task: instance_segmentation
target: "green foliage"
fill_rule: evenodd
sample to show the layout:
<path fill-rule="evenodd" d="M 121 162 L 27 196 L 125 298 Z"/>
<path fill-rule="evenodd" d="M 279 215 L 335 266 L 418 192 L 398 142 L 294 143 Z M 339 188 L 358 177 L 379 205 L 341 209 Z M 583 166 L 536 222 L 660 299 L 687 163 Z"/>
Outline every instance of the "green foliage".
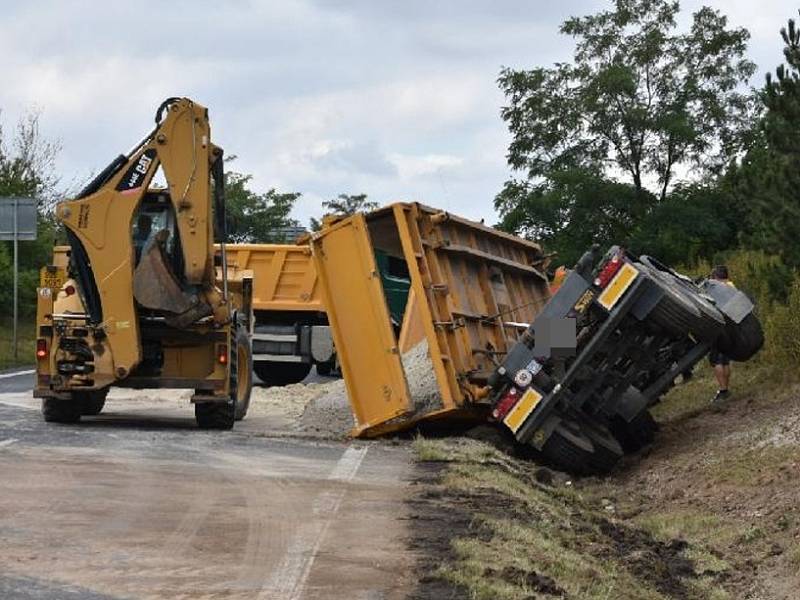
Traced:
<path fill-rule="evenodd" d="M 40 112 L 30 112 L 19 120 L 13 138 L 8 140 L 0 123 L 0 197 L 7 196 L 35 197 L 40 200 L 41 208 L 47 210 L 52 206 L 53 195 L 58 181 L 54 171 L 55 159 L 60 149 L 60 143 L 47 140 L 41 136 L 39 128 Z"/>
<path fill-rule="evenodd" d="M 735 203 L 719 186 L 704 184 L 679 185 L 659 204 L 655 206 L 636 224 L 627 244 L 634 253 L 652 255 L 669 264 L 693 262 L 705 257 L 711 257 L 721 249 L 735 246 L 742 222 L 746 216 L 747 208 Z"/>
<path fill-rule="evenodd" d="M 19 314 L 22 319 L 30 319 L 36 312 L 36 291 L 40 267 L 50 262 L 57 229 L 51 210 L 58 180 L 54 173 L 56 157 L 60 147 L 58 143 L 46 140 L 39 132 L 39 113 L 31 112 L 18 121 L 14 136 L 9 141 L 0 126 L 0 196 L 36 197 L 39 202 L 38 234 L 36 241 L 22 241 L 18 243 L 19 287 Z M 13 242 L 0 242 L 0 306 L 6 307 L 6 315 L 11 317 L 13 300 Z"/>
<path fill-rule="evenodd" d="M 645 190 L 644 177 L 654 175 L 660 185 L 656 195 L 663 202 L 677 165 L 689 165 L 713 170 L 723 166 L 737 144 L 749 114 L 749 99 L 737 87 L 754 73 L 755 65 L 743 57 L 749 35 L 745 29 L 728 29 L 726 16 L 706 7 L 694 13 L 689 32 L 675 33 L 679 3 L 666 0 L 616 0 L 613 10 L 566 20 L 560 31 L 576 39 L 574 62 L 526 70 L 502 69 L 498 82 L 510 103 L 501 111 L 513 137 L 508 154 L 509 164 L 530 179 L 547 178 L 566 169 L 591 168 L 606 172 L 624 171 L 638 192 Z"/>
<path fill-rule="evenodd" d="M 542 242 L 548 250 L 557 252 L 559 263 L 572 265 L 593 242 L 607 245 L 626 242 L 630 231 L 643 214 L 647 203 L 652 200 L 647 193 L 638 194 L 633 186 L 609 180 L 596 171 L 575 168 L 552 173 L 546 181 L 539 183 L 516 181 L 508 182 L 495 201 L 502 216 L 500 228 Z"/>
<path fill-rule="evenodd" d="M 237 243 L 251 242 L 256 243 L 284 242 L 280 229 L 290 226 L 295 226 L 299 223 L 290 217 L 291 210 L 301 193 L 280 193 L 273 188 L 262 194 L 255 193 L 247 187 L 253 176 L 231 171 L 225 173 L 226 204 L 229 241 Z"/>
<path fill-rule="evenodd" d="M 752 145 L 744 158 L 730 169 L 726 182 L 732 195 L 752 206 L 747 225 L 747 243 L 771 253 L 778 254 L 792 267 L 800 267 L 800 204 L 800 94 L 800 32 L 791 19 L 786 27 L 781 30 L 786 64 L 778 67 L 774 78 L 769 75 L 761 97 L 766 111 Z"/>
<path fill-rule="evenodd" d="M 324 211 L 324 216 L 334 215 L 341 216 L 348 216 L 360 212 L 367 212 L 375 209 L 379 206 L 377 202 L 367 200 L 367 194 L 340 194 L 334 199 L 322 202 L 322 207 Z M 311 217 L 310 222 L 310 227 L 312 231 L 319 231 L 322 227 L 322 220 Z"/>

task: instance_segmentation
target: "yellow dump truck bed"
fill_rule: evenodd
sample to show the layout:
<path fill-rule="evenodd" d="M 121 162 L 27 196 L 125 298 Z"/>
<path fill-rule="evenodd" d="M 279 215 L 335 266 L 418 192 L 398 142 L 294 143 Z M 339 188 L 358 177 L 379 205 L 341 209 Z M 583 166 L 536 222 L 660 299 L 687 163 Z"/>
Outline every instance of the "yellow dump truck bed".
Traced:
<path fill-rule="evenodd" d="M 551 297 L 544 269 L 547 260 L 538 245 L 448 213 L 415 203 L 397 203 L 368 214 L 358 214 L 326 227 L 312 239 L 313 256 L 356 423 L 354 434 L 368 436 L 405 428 L 421 420 L 461 414 L 482 414 L 489 406 L 483 402 L 488 375 Z M 393 260 L 395 275 L 402 270 L 410 283 L 403 319 L 398 323 L 390 316 L 387 276 L 379 267 L 378 255 Z"/>
<path fill-rule="evenodd" d="M 324 311 L 320 289 L 317 283 L 317 276 L 308 246 L 273 244 L 226 244 L 228 268 L 235 270 L 251 270 L 254 276 L 253 303 L 253 310 L 296 311 Z"/>

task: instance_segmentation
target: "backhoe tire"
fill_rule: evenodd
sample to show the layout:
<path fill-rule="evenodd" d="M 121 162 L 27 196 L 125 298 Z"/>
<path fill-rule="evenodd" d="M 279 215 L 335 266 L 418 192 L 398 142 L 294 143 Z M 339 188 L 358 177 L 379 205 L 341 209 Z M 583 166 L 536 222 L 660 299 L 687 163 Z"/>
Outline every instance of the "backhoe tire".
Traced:
<path fill-rule="evenodd" d="M 653 418 L 649 411 L 645 410 L 629 422 L 625 421 L 622 417 L 617 416 L 611 424 L 610 431 L 619 442 L 626 454 L 634 453 L 649 445 L 654 441 L 656 432 L 658 431 L 658 424 Z"/>
<path fill-rule="evenodd" d="M 282 386 L 301 382 L 307 377 L 310 372 L 312 364 L 308 363 L 274 362 L 269 362 L 262 361 L 253 363 L 253 369 L 258 377 L 268 386 Z"/>
<path fill-rule="evenodd" d="M 199 402 L 195 404 L 195 416 L 198 427 L 202 429 L 229 430 L 233 428 L 235 417 L 235 401 L 232 400 L 227 402 Z"/>
<path fill-rule="evenodd" d="M 79 422 L 82 415 L 82 407 L 81 403 L 74 400 L 63 400 L 51 398 L 42 398 L 42 411 L 43 417 L 46 422 L 61 423 L 75 423 Z"/>
<path fill-rule="evenodd" d="M 102 391 L 80 392 L 73 393 L 73 399 L 81 404 L 81 414 L 84 416 L 95 416 L 100 414 L 103 410 L 108 390 L 100 390 Z"/>
<path fill-rule="evenodd" d="M 250 341 L 246 331 L 240 327 L 234 337 L 235 343 L 232 347 L 231 374 L 231 389 L 235 402 L 235 420 L 240 421 L 246 416 L 250 404 L 253 381 L 253 373 L 252 353 Z"/>
<path fill-rule="evenodd" d="M 541 450 L 542 456 L 556 468 L 577 475 L 601 475 L 610 472 L 622 456 L 621 450 L 613 451 L 604 444 L 598 444 L 593 441 L 594 434 L 589 434 L 576 423 L 565 420 L 553 431 Z"/>
<path fill-rule="evenodd" d="M 756 315 L 752 313 L 744 318 L 739 324 L 729 322 L 724 333 L 717 342 L 717 347 L 723 354 L 736 361 L 745 361 L 751 358 L 763 347 L 764 341 L 763 329 Z"/>
<path fill-rule="evenodd" d="M 663 271 L 644 262 L 637 266 L 660 288 L 664 295 L 647 317 L 670 333 L 680 337 L 689 335 L 701 341 L 712 343 L 721 335 L 724 329 L 724 318 L 718 310 L 700 296 L 699 290 L 695 292 L 686 287 L 683 282 L 668 271 Z"/>

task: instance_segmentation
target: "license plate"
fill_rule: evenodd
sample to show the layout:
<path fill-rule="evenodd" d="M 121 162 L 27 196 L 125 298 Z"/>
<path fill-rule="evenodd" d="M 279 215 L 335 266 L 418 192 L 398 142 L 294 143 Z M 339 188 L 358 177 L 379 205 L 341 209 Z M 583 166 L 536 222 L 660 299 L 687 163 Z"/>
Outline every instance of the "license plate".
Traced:
<path fill-rule="evenodd" d="M 639 274 L 638 270 L 626 262 L 621 268 L 608 285 L 598 297 L 597 302 L 604 308 L 610 311 L 628 289 Z"/>
<path fill-rule="evenodd" d="M 65 269 L 58 267 L 53 268 L 51 267 L 43 267 L 40 272 L 40 288 L 49 288 L 54 291 L 60 290 L 66 280 L 66 274 Z"/>
<path fill-rule="evenodd" d="M 528 388 L 517 403 L 509 412 L 503 420 L 504 424 L 515 434 L 518 430 L 531 414 L 543 397 L 539 392 L 532 388 Z"/>

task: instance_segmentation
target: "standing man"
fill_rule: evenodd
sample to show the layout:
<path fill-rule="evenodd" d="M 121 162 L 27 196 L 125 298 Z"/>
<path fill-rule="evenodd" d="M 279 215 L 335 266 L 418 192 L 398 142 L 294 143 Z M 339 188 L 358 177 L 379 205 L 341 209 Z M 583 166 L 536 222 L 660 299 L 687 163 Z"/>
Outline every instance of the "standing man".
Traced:
<path fill-rule="evenodd" d="M 730 396 L 729 385 L 731 372 L 730 359 L 717 348 L 712 346 L 709 356 L 709 360 L 714 370 L 715 377 L 718 384 L 718 390 L 711 402 L 716 403 L 725 400 Z M 710 278 L 732 286 L 735 284 L 730 280 L 727 266 L 723 265 L 717 265 L 712 271 Z"/>

